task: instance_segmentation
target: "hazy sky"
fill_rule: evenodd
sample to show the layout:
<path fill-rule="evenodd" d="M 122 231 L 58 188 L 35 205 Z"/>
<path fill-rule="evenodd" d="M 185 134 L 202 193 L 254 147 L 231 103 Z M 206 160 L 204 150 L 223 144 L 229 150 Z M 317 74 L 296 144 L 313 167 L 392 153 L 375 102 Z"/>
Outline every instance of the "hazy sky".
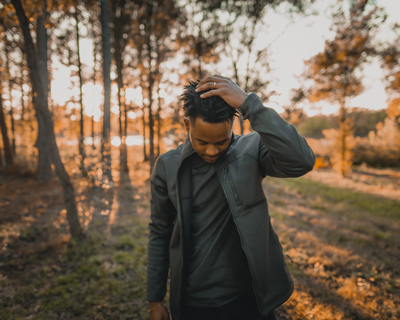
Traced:
<path fill-rule="evenodd" d="M 304 71 L 304 60 L 307 60 L 324 49 L 324 43 L 326 39 L 333 38 L 334 34 L 330 29 L 332 21 L 330 7 L 338 2 L 337 0 L 317 0 L 313 7 L 318 13 L 317 15 L 301 16 L 296 16 L 291 20 L 285 12 L 285 5 L 280 6 L 275 13 L 271 9 L 265 18 L 268 26 L 265 33 L 261 32 L 258 40 L 260 45 L 272 43 L 270 48 L 271 56 L 271 64 L 274 74 L 274 80 L 268 89 L 277 91 L 277 95 L 271 97 L 272 106 L 279 112 L 283 111 L 281 106 L 288 104 L 290 89 L 300 87 L 298 76 Z M 365 92 L 351 101 L 351 106 L 373 109 L 385 109 L 387 97 L 381 80 L 384 75 L 377 58 L 364 68 L 363 79 L 365 86 Z M 52 83 L 52 96 L 56 103 L 63 104 L 70 99 L 72 93 L 77 94 L 78 87 L 71 89 L 70 76 L 70 69 L 55 62 L 53 73 L 54 79 Z M 383 40 L 391 40 L 395 34 L 389 28 L 396 22 L 400 23 L 400 0 L 377 0 L 378 5 L 384 7 L 388 13 L 388 19 L 381 28 L 378 39 Z M 103 100 L 101 84 L 94 87 L 90 82 L 84 85 L 84 102 L 87 107 L 87 113 L 91 114 L 92 109 L 100 118 L 100 106 Z M 325 113 L 333 113 L 337 111 L 337 107 L 325 102 L 312 105 L 308 104 L 303 106 L 308 114 Z M 81 39 L 82 62 L 88 66 L 93 66 L 91 39 Z M 140 100 L 140 91 L 130 88 L 136 100 Z M 176 99 L 175 97 L 167 97 L 166 101 Z"/>
<path fill-rule="evenodd" d="M 268 17 L 268 22 L 275 27 L 277 33 L 284 31 L 279 37 L 277 41 L 271 46 L 273 65 L 276 69 L 276 74 L 279 82 L 273 84 L 273 88 L 281 94 L 270 99 L 278 103 L 276 108 L 279 112 L 283 110 L 279 106 L 283 105 L 289 101 L 289 93 L 290 89 L 299 87 L 300 83 L 296 77 L 303 72 L 304 65 L 303 61 L 309 59 L 319 52 L 323 51 L 325 40 L 333 38 L 335 33 L 330 30 L 332 21 L 330 17 L 331 13 L 329 9 L 332 4 L 336 4 L 338 0 L 320 0 L 315 2 L 315 7 L 319 14 L 306 17 L 295 18 L 295 22 L 291 22 L 287 16 L 277 13 L 271 12 Z M 373 59 L 370 64 L 365 66 L 363 76 L 363 80 L 365 87 L 365 91 L 351 101 L 351 107 L 361 107 L 371 109 L 385 109 L 387 97 L 385 91 L 384 86 L 381 80 L 384 76 L 378 59 Z M 390 29 L 395 22 L 400 23 L 400 0 L 377 0 L 378 5 L 384 7 L 388 14 L 388 18 L 383 26 L 382 25 L 377 38 L 382 41 L 394 39 L 394 33 Z M 338 106 L 334 106 L 326 102 L 322 102 L 317 104 L 304 106 L 309 114 L 322 113 L 333 113 L 338 110 Z"/>

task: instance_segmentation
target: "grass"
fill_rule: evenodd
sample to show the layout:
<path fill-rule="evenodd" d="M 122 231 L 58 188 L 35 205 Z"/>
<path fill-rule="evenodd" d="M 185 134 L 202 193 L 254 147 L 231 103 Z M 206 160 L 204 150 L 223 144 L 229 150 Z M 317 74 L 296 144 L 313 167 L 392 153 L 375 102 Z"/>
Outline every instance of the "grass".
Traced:
<path fill-rule="evenodd" d="M 376 246 L 377 241 L 391 247 L 396 246 L 393 231 L 386 230 L 387 226 L 397 226 L 400 218 L 399 210 L 400 202 L 374 195 L 344 189 L 336 188 L 305 178 L 297 178 L 295 179 L 269 179 L 268 184 L 273 185 L 274 189 L 270 196 L 270 204 L 272 204 L 271 216 L 293 227 L 300 227 L 306 230 L 312 229 L 315 234 L 329 243 L 334 244 L 345 244 L 357 246 Z M 286 211 L 290 210 L 287 205 L 293 204 L 294 197 L 305 211 L 309 207 L 317 212 L 316 216 L 310 215 L 298 216 L 298 211 L 289 216 Z M 330 228 L 310 223 L 324 217 L 330 220 Z M 345 225 L 337 226 L 338 220 L 346 221 Z M 351 231 L 351 234 L 346 234 L 346 231 Z M 338 228 L 332 229 L 333 225 Z"/>
<path fill-rule="evenodd" d="M 379 196 L 331 186 L 305 178 L 287 179 L 268 178 L 264 186 L 266 190 L 274 228 L 279 236 L 284 250 L 293 260 L 287 262 L 295 282 L 295 290 L 291 298 L 277 311 L 281 319 L 367 319 L 399 319 L 400 315 L 400 275 L 398 266 L 400 202 Z M 325 290 L 320 290 L 321 285 Z"/>
<path fill-rule="evenodd" d="M 16 288 L 15 283 L 19 282 L 18 290 L 7 297 L 2 297 L 0 304 L 0 319 L 20 319 L 29 315 L 34 315 L 34 319 L 144 319 L 148 316 L 145 295 L 146 249 L 147 243 L 147 222 L 137 217 L 123 217 L 124 233 L 119 230 L 111 230 L 111 238 L 104 237 L 104 233 L 92 230 L 88 238 L 70 245 L 58 254 L 57 260 L 52 256 L 47 257 L 43 260 L 36 256 L 31 270 L 17 275 L 14 279 L 3 279 L 2 283 L 3 287 Z M 6 268 L 18 265 L 23 260 L 13 260 L 13 266 L 9 264 L 2 265 Z"/>
<path fill-rule="evenodd" d="M 327 204 L 338 205 L 338 209 L 344 214 L 366 213 L 378 217 L 383 217 L 396 220 L 400 220 L 400 202 L 394 200 L 381 197 L 374 195 L 358 192 L 346 189 L 341 189 L 332 187 L 319 182 L 304 178 L 297 178 L 295 179 L 273 179 L 273 183 L 282 186 L 283 188 L 287 187 L 312 201 L 311 205 L 318 209 L 326 209 Z"/>
<path fill-rule="evenodd" d="M 363 312 L 351 316 L 355 311 L 366 309 L 365 314 L 374 315 L 371 305 L 378 299 L 384 299 L 382 306 L 377 306 L 377 314 L 386 314 L 387 319 L 394 319 L 399 315 L 396 304 L 400 281 L 394 269 L 397 265 L 396 254 L 396 228 L 376 228 L 376 221 L 385 220 L 386 225 L 398 225 L 399 215 L 399 202 L 350 190 L 335 188 L 304 178 L 292 179 L 269 179 L 266 184 L 271 186 L 271 193 L 268 197 L 271 207 L 271 215 L 286 252 L 288 250 L 295 263 L 287 261 L 297 286 L 293 296 L 280 312 L 282 319 L 344 319 L 362 318 Z M 137 198 L 142 200 L 132 200 L 135 192 L 129 185 L 117 191 L 118 212 L 115 224 L 109 225 L 107 220 L 93 220 L 84 240 L 72 243 L 59 249 L 45 248 L 32 254 L 19 255 L 10 245 L 8 256 L 0 262 L 0 319 L 148 319 L 145 290 L 147 238 L 147 219 L 133 213 L 133 205 L 140 209 L 145 217 L 149 211 L 148 188 Z M 32 244 L 48 231 L 37 224 L 22 228 L 17 240 L 21 243 Z M 112 209 L 112 194 L 105 193 L 104 198 L 96 192 L 90 206 L 99 212 L 103 209 Z M 370 285 L 365 295 L 357 282 Z M 334 312 L 327 305 L 343 308 L 343 314 Z M 328 290 L 321 290 L 315 287 L 320 281 Z M 344 249 L 357 258 L 343 256 Z M 360 303 L 352 307 L 350 302 L 342 302 L 356 300 Z M 342 299 L 337 291 L 347 294 Z M 316 262 L 321 263 L 321 268 L 316 268 Z"/>

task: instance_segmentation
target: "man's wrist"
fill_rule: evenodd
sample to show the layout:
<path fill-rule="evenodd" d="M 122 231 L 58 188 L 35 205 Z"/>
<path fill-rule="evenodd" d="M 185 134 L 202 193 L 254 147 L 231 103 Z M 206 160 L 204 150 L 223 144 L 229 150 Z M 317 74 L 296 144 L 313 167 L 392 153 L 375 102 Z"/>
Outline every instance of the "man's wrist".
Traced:
<path fill-rule="evenodd" d="M 149 313 L 158 308 L 162 306 L 163 306 L 163 301 L 149 301 L 149 309 L 148 311 Z"/>
<path fill-rule="evenodd" d="M 243 109 L 242 108 L 249 94 L 247 92 L 243 101 L 237 109 L 243 114 Z"/>

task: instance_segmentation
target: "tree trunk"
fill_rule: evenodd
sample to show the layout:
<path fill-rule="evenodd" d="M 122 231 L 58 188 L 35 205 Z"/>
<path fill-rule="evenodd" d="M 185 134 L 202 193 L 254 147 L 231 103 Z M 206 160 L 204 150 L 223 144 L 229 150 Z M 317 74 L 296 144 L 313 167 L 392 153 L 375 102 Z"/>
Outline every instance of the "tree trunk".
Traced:
<path fill-rule="evenodd" d="M 46 92 L 41 78 L 39 75 L 39 68 L 36 54 L 32 38 L 30 33 L 28 20 L 26 16 L 20 0 L 11 0 L 16 12 L 23 34 L 30 77 L 34 94 L 37 97 L 35 106 L 38 114 L 42 117 L 52 160 L 54 164 L 57 175 L 63 188 L 66 208 L 67 212 L 67 218 L 71 235 L 74 238 L 78 238 L 82 233 L 77 211 L 73 186 L 71 182 L 68 174 L 61 160 L 55 137 L 53 119 L 46 103 L 47 99 Z"/>
<path fill-rule="evenodd" d="M 110 28 L 109 23 L 110 20 L 109 15 L 109 10 L 107 0 L 100 0 L 101 6 L 101 14 L 102 36 L 103 65 L 103 79 L 104 95 L 103 118 L 102 154 L 103 166 L 103 174 L 107 177 L 109 181 L 112 181 L 111 162 L 111 148 L 110 135 L 111 131 L 110 108 L 111 84 L 110 74 L 111 62 Z"/>
<path fill-rule="evenodd" d="M 13 111 L 12 91 L 13 87 L 13 82 L 11 78 L 10 66 L 9 55 L 9 49 L 6 43 L 5 48 L 6 67 L 8 76 L 8 90 L 9 95 L 10 109 L 9 113 L 11 122 L 11 135 L 12 147 L 12 151 L 14 155 L 16 154 L 15 135 L 15 125 Z"/>
<path fill-rule="evenodd" d="M 126 127 L 124 131 L 123 120 L 123 116 L 126 116 L 123 111 L 126 110 L 125 99 L 122 99 L 123 85 L 123 76 L 122 72 L 123 70 L 123 66 L 122 53 L 124 49 L 121 45 L 122 38 L 121 29 L 121 23 L 120 19 L 116 18 L 114 20 L 114 58 L 116 63 L 117 81 L 117 94 L 119 110 L 119 132 L 121 144 L 120 145 L 120 170 L 125 173 L 129 172 L 127 161 L 127 156 L 126 135 L 123 133 L 126 131 Z"/>
<path fill-rule="evenodd" d="M 145 110 L 145 106 L 143 103 L 142 108 L 142 123 L 143 131 L 142 129 L 143 135 L 143 153 L 144 159 L 143 161 L 145 162 L 149 160 L 147 152 L 146 143 L 146 125 Z"/>
<path fill-rule="evenodd" d="M 157 159 L 160 155 L 161 145 L 161 115 L 160 117 L 161 109 L 161 99 L 159 89 L 159 85 L 158 87 L 158 100 L 157 119 Z"/>
<path fill-rule="evenodd" d="M 238 86 L 240 86 L 238 72 L 237 62 L 232 58 L 232 60 L 234 72 L 234 77 Z M 244 121 L 243 116 L 240 112 L 239 116 L 240 132 L 241 135 L 245 134 L 244 133 Z"/>
<path fill-rule="evenodd" d="M 143 145 L 143 161 L 145 162 L 149 160 L 147 152 L 146 143 L 146 124 L 147 126 L 146 119 L 145 110 L 146 108 L 144 102 L 142 102 L 142 121 Z M 145 90 L 145 82 L 142 74 L 141 78 L 141 82 L 142 94 L 143 99 L 141 100 L 145 100 L 144 99 L 143 91 Z"/>
<path fill-rule="evenodd" d="M 93 96 L 97 95 L 96 94 L 95 92 L 96 78 L 96 69 L 97 61 L 96 38 L 95 29 L 92 21 L 92 33 L 94 42 L 93 45 L 93 60 L 94 62 L 92 79 L 93 85 Z M 93 151 L 95 148 L 95 139 L 94 120 L 94 105 L 93 107 L 91 121 L 91 128 L 92 146 Z"/>
<path fill-rule="evenodd" d="M 43 101 L 39 101 L 39 95 L 34 99 L 35 103 L 43 103 L 47 109 L 48 107 L 48 91 L 47 52 L 47 31 L 45 27 L 45 22 L 47 11 L 47 5 L 46 0 L 43 0 L 43 6 L 42 13 L 37 20 L 37 34 L 38 66 L 38 70 L 43 90 Z M 39 182 L 46 182 L 53 179 L 53 174 L 51 165 L 50 152 L 46 134 L 45 123 L 42 115 L 38 112 L 36 112 L 38 123 L 38 134 L 36 143 L 38 151 L 37 178 Z"/>
<path fill-rule="evenodd" d="M 200 43 L 197 44 L 197 51 L 198 69 L 198 79 L 200 79 L 200 81 L 203 77 L 202 62 L 202 60 L 201 60 L 203 53 L 203 43 L 201 43 L 203 40 L 203 38 L 201 24 L 199 24 L 199 36 L 198 36 Z"/>
<path fill-rule="evenodd" d="M 3 90 L 0 90 L 0 126 L 3 142 L 5 156 L 5 160 L 6 166 L 12 166 L 13 164 L 13 155 L 8 136 L 8 133 L 5 120 L 3 106 L 1 91 Z"/>
<path fill-rule="evenodd" d="M 128 107 L 126 103 L 126 99 L 125 98 L 124 109 L 124 134 L 125 138 L 127 138 L 128 126 Z M 128 163 L 128 160 L 127 155 L 128 155 L 127 151 L 126 142 L 125 143 L 126 160 Z M 128 172 L 129 170 L 128 165 L 127 168 Z"/>
<path fill-rule="evenodd" d="M 95 137 L 94 122 L 94 114 L 93 112 L 91 119 L 91 130 L 92 144 L 92 148 L 94 151 L 95 147 Z"/>
<path fill-rule="evenodd" d="M 83 100 L 83 95 L 82 88 L 83 84 L 82 73 L 80 53 L 80 46 L 79 39 L 80 41 L 79 28 L 79 21 L 78 2 L 75 11 L 75 20 L 76 24 L 75 27 L 76 35 L 77 57 L 78 68 L 79 88 L 79 92 L 80 114 L 80 129 L 79 148 L 79 152 L 81 164 L 81 171 L 83 176 L 86 176 L 87 174 L 84 163 L 86 155 L 85 156 L 84 137 L 84 123 Z"/>
<path fill-rule="evenodd" d="M 148 6 L 147 33 L 146 37 L 148 65 L 149 65 L 148 76 L 147 82 L 148 86 L 147 88 L 149 101 L 148 106 L 148 114 L 149 136 L 149 146 L 150 168 L 150 174 L 151 174 L 155 163 L 154 144 L 154 121 L 152 112 L 153 96 L 152 94 L 154 82 L 154 78 L 152 68 L 153 56 L 152 58 L 153 49 L 151 37 L 152 31 L 152 25 L 151 25 L 153 9 L 153 2 L 148 2 Z"/>
<path fill-rule="evenodd" d="M 154 127 L 152 111 L 152 102 L 153 104 L 152 93 L 153 84 L 152 75 L 153 77 L 151 70 L 149 73 L 149 83 L 148 87 L 149 99 L 148 110 L 149 136 L 149 143 L 150 171 L 150 175 L 151 173 L 155 163 L 154 144 Z"/>
<path fill-rule="evenodd" d="M 345 108 L 343 104 L 340 109 L 340 115 L 339 119 L 340 123 L 339 125 L 340 129 L 340 173 L 342 178 L 346 176 L 347 170 L 346 165 L 347 167 L 346 150 L 347 149 L 346 142 L 346 134 L 347 136 L 346 127 L 346 117 Z"/>
<path fill-rule="evenodd" d="M 21 69 L 20 87 L 21 93 L 21 121 L 24 121 L 25 117 L 25 98 L 23 86 L 24 84 L 24 73 L 23 75 L 24 68 L 23 59 L 22 57 L 20 67 Z M 23 58 L 23 54 L 21 51 L 22 55 Z"/>
<path fill-rule="evenodd" d="M 53 179 L 53 174 L 51 165 L 51 161 L 49 151 L 48 138 L 46 137 L 46 133 L 45 122 L 43 114 L 39 112 L 36 105 L 39 103 L 38 98 L 34 98 L 34 103 L 36 111 L 36 115 L 38 123 L 38 134 L 36 144 L 38 151 L 37 176 L 37 180 L 42 183 L 47 182 Z"/>
<path fill-rule="evenodd" d="M 198 73 L 199 79 L 202 79 L 203 77 L 201 58 L 200 53 L 198 56 Z"/>

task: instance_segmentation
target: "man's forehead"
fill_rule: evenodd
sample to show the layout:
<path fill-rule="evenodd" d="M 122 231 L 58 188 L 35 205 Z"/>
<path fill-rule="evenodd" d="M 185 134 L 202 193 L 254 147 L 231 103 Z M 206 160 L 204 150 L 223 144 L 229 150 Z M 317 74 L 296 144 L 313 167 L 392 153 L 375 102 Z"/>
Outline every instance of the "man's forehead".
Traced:
<path fill-rule="evenodd" d="M 230 139 L 232 131 L 232 127 L 230 122 L 226 121 L 217 123 L 209 123 L 199 118 L 197 118 L 192 126 L 194 128 L 191 132 L 193 138 L 199 141 L 204 142 L 208 142 L 217 143 L 225 141 Z"/>
<path fill-rule="evenodd" d="M 200 142 L 208 143 L 212 142 L 213 143 L 222 143 L 227 141 L 230 140 L 230 136 L 228 139 L 228 137 L 221 140 L 220 139 L 219 141 L 217 136 L 215 137 L 213 137 L 217 141 L 212 141 L 210 140 L 214 140 L 214 139 L 206 138 L 204 139 L 206 140 L 203 140 L 197 137 L 194 137 L 194 139 Z"/>

